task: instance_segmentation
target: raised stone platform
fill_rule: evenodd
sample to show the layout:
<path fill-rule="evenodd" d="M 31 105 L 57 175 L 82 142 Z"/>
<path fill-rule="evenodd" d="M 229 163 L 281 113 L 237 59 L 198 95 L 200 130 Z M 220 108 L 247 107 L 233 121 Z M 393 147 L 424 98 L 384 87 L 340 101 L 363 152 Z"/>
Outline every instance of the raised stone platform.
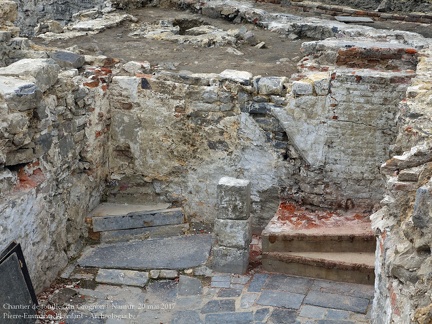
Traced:
<path fill-rule="evenodd" d="M 277 213 L 262 233 L 263 250 L 269 252 L 366 252 L 364 251 L 373 252 L 375 249 L 375 238 L 370 223 L 364 214 L 351 212 L 343 214 L 331 212 L 311 212 L 291 204 L 281 204 Z"/>
<path fill-rule="evenodd" d="M 288 203 L 282 203 L 274 217 L 262 233 L 262 242 L 263 252 L 262 259 L 264 270 L 325 279 L 360 283 L 365 284 L 374 284 L 374 263 L 375 239 L 367 214 L 352 210 L 344 212 L 324 211 L 312 211 L 305 208 Z"/>

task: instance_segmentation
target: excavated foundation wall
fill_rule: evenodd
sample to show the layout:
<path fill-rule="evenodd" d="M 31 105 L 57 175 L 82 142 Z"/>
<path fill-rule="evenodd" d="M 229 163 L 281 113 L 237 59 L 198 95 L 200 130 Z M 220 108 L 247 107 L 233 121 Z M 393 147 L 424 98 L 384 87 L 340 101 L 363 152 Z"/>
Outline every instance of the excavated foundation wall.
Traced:
<path fill-rule="evenodd" d="M 30 36 L 34 35 L 34 29 L 38 24 L 49 21 L 54 20 L 64 25 L 70 21 L 71 21 L 72 15 L 82 10 L 96 8 L 101 9 L 105 8 L 105 0 L 37 0 L 14 0 L 18 6 L 18 18 L 16 24 L 20 26 L 22 35 Z"/>
<path fill-rule="evenodd" d="M 83 246 L 87 230 L 84 218 L 88 211 L 98 204 L 104 188 L 104 181 L 107 175 L 106 153 L 107 141 L 106 128 L 109 123 L 107 96 L 102 87 L 91 89 L 82 84 L 87 80 L 77 74 L 80 60 L 73 65 L 60 59 L 49 58 L 46 52 L 30 52 L 27 48 L 21 49 L 16 45 L 24 43 L 22 39 L 11 37 L 15 30 L 11 32 L 6 30 L 0 32 L 0 48 L 8 54 L 7 58 L 13 62 L 28 55 L 45 57 L 36 59 L 23 59 L 0 69 L 0 251 L 14 240 L 21 244 L 35 289 L 39 291 L 50 283 L 66 265 L 69 259 L 77 255 Z"/>
<path fill-rule="evenodd" d="M 249 72 L 228 70 L 218 74 L 181 74 L 165 72 L 139 76 L 115 76 L 110 87 L 110 99 L 112 110 L 110 169 L 112 182 L 109 188 L 109 199 L 116 201 L 163 201 L 183 206 L 191 220 L 212 223 L 216 217 L 216 187 L 219 178 L 223 175 L 250 180 L 252 193 L 252 220 L 255 231 L 259 232 L 273 216 L 280 200 L 285 199 L 316 208 L 350 209 L 355 207 L 370 211 L 382 199 L 385 185 L 379 173 L 379 167 L 389 156 L 389 150 L 396 137 L 396 117 L 399 102 L 404 98 L 417 62 L 416 49 L 397 44 L 334 40 L 306 43 L 302 46 L 307 55 L 300 64 L 301 73 L 294 75 L 290 81 L 284 77 L 254 77 Z"/>
<path fill-rule="evenodd" d="M 377 275 L 373 313 L 374 323 L 432 323 L 432 275 L 431 271 L 432 225 L 431 219 L 432 211 L 431 181 L 432 167 L 431 120 L 432 76 L 430 69 L 432 61 L 430 48 L 421 52 L 416 76 L 407 92 L 407 99 L 401 103 L 399 116 L 399 132 L 394 148 L 395 155 L 381 166 L 381 170 L 387 181 L 385 197 L 381 203 L 383 208 L 370 217 L 378 238 L 376 268 Z"/>
<path fill-rule="evenodd" d="M 371 217 L 378 239 L 376 266 L 376 290 L 372 319 L 373 323 L 428 323 L 432 320 L 431 273 L 431 152 L 431 53 L 427 46 L 419 53 L 396 36 L 390 43 L 366 40 L 332 40 L 304 43 L 305 57 L 299 66 L 300 73 L 289 78 L 252 76 L 249 72 L 227 71 L 220 74 L 182 74 L 159 72 L 153 75 L 127 75 L 116 65 L 117 76 L 111 79 L 113 60 L 33 51 L 28 40 L 17 37 L 17 30 L 11 23 L 17 15 L 16 8 L 10 1 L 4 1 L 0 9 L 4 31 L 0 32 L 0 84 L 2 113 L 0 119 L 0 250 L 14 239 L 22 244 L 32 278 L 37 290 L 47 285 L 80 249 L 86 237 L 85 215 L 98 204 L 103 194 L 116 201 L 167 201 L 183 206 L 189 219 L 212 222 L 215 216 L 216 185 L 222 175 L 249 179 L 252 185 L 252 215 L 255 229 L 261 228 L 273 214 L 281 198 L 320 207 L 347 208 L 359 206 L 369 209 L 380 200 L 382 208 Z M 294 27 L 314 33 L 315 28 L 298 24 Z M 127 6 L 129 1 L 118 1 L 120 6 Z M 213 8 L 207 8 L 208 13 L 218 12 Z M 81 74 L 76 70 L 85 64 Z"/>

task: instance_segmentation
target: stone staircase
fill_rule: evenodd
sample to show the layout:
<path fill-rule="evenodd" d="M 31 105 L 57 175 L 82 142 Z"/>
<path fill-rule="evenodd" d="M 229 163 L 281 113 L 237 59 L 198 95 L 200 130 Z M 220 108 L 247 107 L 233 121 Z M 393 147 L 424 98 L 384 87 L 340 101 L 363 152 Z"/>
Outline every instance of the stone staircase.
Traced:
<path fill-rule="evenodd" d="M 185 217 L 181 208 L 169 208 L 170 204 L 143 205 L 114 203 L 102 203 L 93 210 L 86 219 L 89 229 L 89 239 L 97 244 L 91 244 L 84 249 L 76 264 L 80 269 L 93 268 L 98 268 L 98 274 L 107 272 L 109 276 L 124 276 L 124 271 L 134 270 L 139 272 L 133 272 L 131 276 L 148 277 L 150 270 L 152 279 L 174 278 L 178 277 L 178 271 L 199 268 L 207 262 L 211 247 L 212 235 L 188 235 L 189 224 L 185 222 Z"/>
<path fill-rule="evenodd" d="M 92 211 L 86 221 L 89 226 L 89 238 L 97 242 L 114 242 L 176 236 L 184 234 L 189 230 L 189 224 L 185 222 L 184 216 L 181 208 L 168 208 L 170 204 L 141 205 L 110 203 L 102 203 Z"/>
<path fill-rule="evenodd" d="M 313 212 L 309 211 L 304 208 L 287 203 L 281 203 L 277 213 L 264 230 L 262 234 L 262 258 L 263 268 L 268 271 L 332 280 L 366 284 L 374 284 L 375 239 L 367 215 L 360 212 L 351 211 L 342 213 L 317 211 Z"/>

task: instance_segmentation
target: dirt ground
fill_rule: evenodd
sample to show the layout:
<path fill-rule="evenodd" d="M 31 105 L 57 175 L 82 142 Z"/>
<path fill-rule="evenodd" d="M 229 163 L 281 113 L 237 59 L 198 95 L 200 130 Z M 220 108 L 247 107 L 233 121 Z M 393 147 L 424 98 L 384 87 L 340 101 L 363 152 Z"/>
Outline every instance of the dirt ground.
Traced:
<path fill-rule="evenodd" d="M 227 48 L 234 48 L 229 45 L 218 47 L 197 47 L 187 44 L 178 44 L 173 42 L 141 38 L 137 39 L 127 36 L 131 31 L 129 21 L 121 26 L 107 30 L 96 35 L 84 36 L 68 40 L 56 40 L 48 43 L 34 38 L 34 43 L 63 48 L 67 48 L 75 45 L 84 50 L 84 54 L 100 54 L 120 59 L 125 62 L 134 60 L 150 62 L 152 66 L 158 65 L 165 69 L 175 69 L 176 71 L 187 70 L 198 73 L 219 73 L 226 69 L 242 70 L 251 72 L 255 75 L 268 75 L 289 76 L 296 71 L 296 65 L 300 57 L 300 47 L 303 40 L 292 41 L 283 36 L 261 29 L 249 24 L 244 25 L 249 30 L 253 31 L 258 42 L 264 41 L 266 46 L 260 49 L 245 43 L 237 45 L 235 49 L 245 54 L 237 55 L 227 52 Z M 139 22 L 154 22 L 170 18 L 196 18 L 201 19 L 206 23 L 225 30 L 241 28 L 243 25 L 236 25 L 229 22 L 217 19 L 213 19 L 196 14 L 170 9 L 151 8 L 147 7 L 130 11 L 129 13 L 138 18 Z"/>
<path fill-rule="evenodd" d="M 132 31 L 131 24 L 127 22 L 120 26 L 105 31 L 96 35 L 78 37 L 74 39 L 46 42 L 39 39 L 33 40 L 37 44 L 61 48 L 66 48 L 77 45 L 83 54 L 100 54 L 119 59 L 124 62 L 133 61 L 148 61 L 154 66 L 167 70 L 171 69 L 177 71 L 186 70 L 198 73 L 219 73 L 226 69 L 242 70 L 251 72 L 255 75 L 289 76 L 297 71 L 296 65 L 301 57 L 301 44 L 309 40 L 305 39 L 291 40 L 282 35 L 259 28 L 250 24 L 243 25 L 249 30 L 253 31 L 258 42 L 265 42 L 265 48 L 257 48 L 245 43 L 239 44 L 234 48 L 245 55 L 236 55 L 227 51 L 230 46 L 204 48 L 186 44 L 178 44 L 173 42 L 141 38 L 137 39 L 127 36 Z M 165 9 L 150 7 L 140 8 L 127 12 L 138 18 L 138 23 L 145 22 L 154 22 L 170 18 L 197 18 L 209 24 L 225 30 L 241 28 L 242 24 L 235 24 L 219 19 L 213 19 L 199 15 L 173 9 Z M 432 37 L 432 31 L 429 25 L 421 25 L 410 23 L 376 22 L 368 25 L 377 28 L 409 30 L 420 33 L 427 37 Z M 256 3 L 256 6 L 269 11 L 290 13 L 298 15 L 300 13 L 291 11 L 289 7 L 278 5 Z M 312 16 L 303 12 L 302 15 Z"/>

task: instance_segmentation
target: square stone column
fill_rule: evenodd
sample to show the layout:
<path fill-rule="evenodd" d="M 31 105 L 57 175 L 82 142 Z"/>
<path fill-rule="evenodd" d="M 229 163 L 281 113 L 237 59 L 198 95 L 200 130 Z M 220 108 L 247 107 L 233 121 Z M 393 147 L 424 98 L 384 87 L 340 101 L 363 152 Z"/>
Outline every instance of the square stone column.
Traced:
<path fill-rule="evenodd" d="M 212 267 L 214 271 L 242 274 L 246 272 L 249 261 L 249 245 L 252 237 L 250 211 L 250 181 L 228 177 L 224 177 L 220 179 L 217 188 L 217 204 L 218 212 L 214 227 L 214 233 L 216 238 L 216 242 L 212 249 Z"/>

